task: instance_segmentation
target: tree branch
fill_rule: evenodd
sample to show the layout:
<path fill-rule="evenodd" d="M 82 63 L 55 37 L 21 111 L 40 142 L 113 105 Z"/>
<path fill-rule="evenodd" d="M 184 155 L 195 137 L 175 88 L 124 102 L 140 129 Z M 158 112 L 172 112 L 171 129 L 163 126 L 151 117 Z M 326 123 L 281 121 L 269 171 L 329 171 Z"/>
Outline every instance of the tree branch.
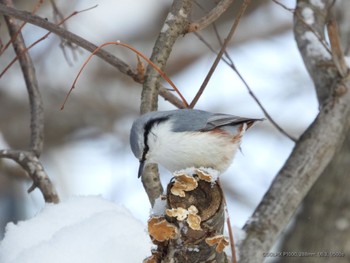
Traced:
<path fill-rule="evenodd" d="M 324 1 L 324 7 L 322 8 L 319 6 L 311 4 L 308 0 L 299 1 L 299 0 L 294 15 L 294 32 L 297 44 L 307 69 L 314 83 L 320 107 L 333 96 L 334 86 L 336 85 L 335 80 L 337 80 L 338 74 L 337 70 L 332 61 L 332 56 L 322 42 L 324 42 L 324 34 L 326 27 L 327 22 L 328 24 L 329 10 L 333 1 L 329 0 Z M 310 10 L 314 21 L 305 19 L 303 10 Z"/>
<path fill-rule="evenodd" d="M 194 98 L 190 104 L 190 108 L 193 108 L 198 101 L 200 97 L 204 91 L 210 79 L 214 72 L 222 57 L 226 50 L 226 48 L 234 33 L 240 21 L 240 20 L 244 13 L 250 2 L 250 0 L 244 0 L 242 4 L 238 14 L 236 18 L 235 18 L 230 30 L 221 47 L 220 51 L 217 55 L 216 58 L 200 88 L 199 89 Z"/>
<path fill-rule="evenodd" d="M 31 134 L 30 139 L 30 151 L 20 151 L 4 150 L 0 151 L 0 157 L 11 158 L 23 167 L 28 173 L 33 181 L 33 186 L 29 189 L 29 193 L 37 187 L 40 189 L 44 196 L 45 202 L 51 202 L 58 203 L 59 199 L 55 189 L 43 168 L 41 163 L 38 158 L 40 155 L 42 150 L 44 137 L 44 115 L 43 104 L 36 77 L 34 65 L 26 49 L 23 37 L 20 31 L 20 28 L 12 17 L 4 16 L 12 41 L 12 43 L 20 64 L 26 85 L 29 97 L 31 118 L 30 127 Z M 2 2 L 12 7 L 12 0 L 2 0 Z"/>
<path fill-rule="evenodd" d="M 221 0 L 210 12 L 201 18 L 196 21 L 192 22 L 188 27 L 188 32 L 194 32 L 199 31 L 205 28 L 211 24 L 219 18 L 229 7 L 233 2 L 233 0 Z"/>
<path fill-rule="evenodd" d="M 263 262 L 263 253 L 269 251 L 280 233 L 287 225 L 300 203 L 341 146 L 350 128 L 350 81 L 342 78 L 335 72 L 335 68 L 330 57 L 323 51 L 324 47 L 319 43 L 319 39 L 309 34 L 314 34 L 309 27 L 311 27 L 322 36 L 326 25 L 326 18 L 332 1 L 327 1 L 324 5 L 314 6 L 306 1 L 299 0 L 295 16 L 295 35 L 299 48 L 310 74 L 314 81 L 321 107 L 320 111 L 316 119 L 299 139 L 287 161 L 274 180 L 268 191 L 250 219 L 243 228 L 248 234 L 239 247 L 241 262 Z M 316 11 L 314 22 L 307 26 L 300 19 L 299 13 L 307 6 Z M 338 94 L 334 91 L 340 88 L 345 89 L 349 92 Z M 329 87 L 329 83 L 333 84 L 333 88 Z"/>
<path fill-rule="evenodd" d="M 25 11 L 22 11 L 0 4 L 0 13 L 5 15 L 12 16 L 16 18 L 48 30 L 65 39 L 87 50 L 88 51 L 93 52 L 97 47 L 97 46 L 73 33 L 64 29 L 40 17 Z M 131 77 L 136 80 L 138 80 L 137 73 L 132 70 L 125 62 L 114 56 L 108 52 L 103 50 L 99 50 L 96 55 L 115 67 L 121 72 Z"/>
<path fill-rule="evenodd" d="M 343 141 L 350 128 L 350 92 L 348 92 L 334 104 L 330 102 L 323 108 L 314 122 L 301 137 L 287 161 L 272 183 L 268 191 L 250 219 L 243 228 L 247 233 L 247 237 L 239 246 L 240 262 L 263 262 L 263 252 L 268 252 L 281 232 L 286 226 L 306 194 L 331 160 Z M 350 87 L 350 83 L 347 83 L 348 91 Z"/>
<path fill-rule="evenodd" d="M 81 47 L 90 52 L 93 52 L 97 47 L 97 46 L 73 33 L 63 28 L 40 17 L 25 11 L 21 11 L 14 8 L 8 7 L 0 3 L 0 13 L 5 15 L 12 16 L 23 21 L 27 22 L 47 30 L 54 33 L 64 39 Z M 115 67 L 122 73 L 134 79 L 136 82 L 141 83 L 137 73 L 133 71 L 129 65 L 112 54 L 101 49 L 95 55 L 99 57 L 111 65 Z M 165 88 L 161 86 L 159 92 L 160 95 L 166 100 L 173 104 L 174 106 L 182 108 L 184 107 L 183 103 L 175 96 L 169 91 Z"/>
<path fill-rule="evenodd" d="M 39 157 L 41 153 L 43 145 L 44 133 L 44 115 L 42 98 L 40 93 L 33 63 L 29 55 L 26 51 L 26 48 L 22 34 L 20 32 L 20 25 L 19 27 L 13 17 L 5 16 L 4 18 L 6 22 L 10 35 L 13 39 L 12 44 L 19 61 L 28 92 L 30 105 L 31 117 L 30 128 L 31 126 L 30 147 L 36 154 Z M 12 1 L 6 0 L 1 1 L 8 5 L 12 5 Z"/>
<path fill-rule="evenodd" d="M 19 164 L 29 175 L 33 182 L 32 186 L 28 190 L 29 193 L 35 189 L 36 187 L 40 189 L 44 197 L 45 202 L 50 203 L 59 203 L 59 197 L 54 187 L 46 173 L 40 161 L 34 152 L 30 151 L 14 150 L 0 150 L 0 158 L 8 158 L 13 160 Z"/>
<path fill-rule="evenodd" d="M 185 33 L 188 25 L 188 19 L 192 5 L 192 0 L 175 0 L 170 10 L 155 44 L 150 60 L 155 63 L 160 69 L 164 71 L 165 66 L 177 38 Z M 154 111 L 157 109 L 159 88 L 160 84 L 160 75 L 154 68 L 148 65 L 147 69 L 141 97 L 141 105 L 140 110 L 142 114 L 150 111 Z M 153 206 L 155 199 L 161 195 L 163 191 L 160 181 L 157 166 L 153 165 L 147 165 L 142 179 L 143 184 L 152 205 Z"/>

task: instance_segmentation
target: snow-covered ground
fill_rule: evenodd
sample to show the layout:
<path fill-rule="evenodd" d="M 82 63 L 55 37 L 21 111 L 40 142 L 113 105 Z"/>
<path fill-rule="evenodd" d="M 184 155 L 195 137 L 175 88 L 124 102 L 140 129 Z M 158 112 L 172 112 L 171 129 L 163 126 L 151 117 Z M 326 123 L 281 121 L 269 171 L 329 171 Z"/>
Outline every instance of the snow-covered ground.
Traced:
<path fill-rule="evenodd" d="M 6 263 L 80 263 L 94 263 L 98 262 L 109 263 L 141 262 L 145 258 L 150 256 L 151 246 L 151 241 L 142 223 L 134 218 L 128 210 L 124 207 L 98 197 L 73 197 L 68 200 L 57 205 L 46 204 L 44 208 L 34 218 L 23 221 L 17 224 L 9 223 L 6 228 L 6 236 L 0 245 L 0 263 Z"/>

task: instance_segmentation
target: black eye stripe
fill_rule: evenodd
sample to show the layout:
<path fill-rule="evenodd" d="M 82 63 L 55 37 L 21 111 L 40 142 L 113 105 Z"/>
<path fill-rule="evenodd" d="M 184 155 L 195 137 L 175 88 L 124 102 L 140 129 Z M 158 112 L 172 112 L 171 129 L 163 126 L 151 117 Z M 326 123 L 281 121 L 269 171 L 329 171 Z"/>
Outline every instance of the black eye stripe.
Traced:
<path fill-rule="evenodd" d="M 161 117 L 153 119 L 152 119 L 147 122 L 144 127 L 144 147 L 142 156 L 141 161 L 145 161 L 146 157 L 147 152 L 148 154 L 149 149 L 148 140 L 148 136 L 151 130 L 154 125 L 158 125 L 160 123 L 169 119 L 169 117 Z"/>

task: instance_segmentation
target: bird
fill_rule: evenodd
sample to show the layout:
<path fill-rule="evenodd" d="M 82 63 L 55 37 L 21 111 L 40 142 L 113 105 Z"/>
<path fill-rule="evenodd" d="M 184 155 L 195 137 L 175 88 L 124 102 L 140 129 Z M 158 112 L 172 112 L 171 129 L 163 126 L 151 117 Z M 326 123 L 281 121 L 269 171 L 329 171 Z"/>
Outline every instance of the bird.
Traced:
<path fill-rule="evenodd" d="M 130 144 L 132 152 L 139 161 L 138 177 L 142 176 L 145 164 L 152 163 L 156 163 L 161 165 L 171 172 L 193 167 L 198 168 L 202 167 L 211 168 L 217 171 L 221 174 L 231 165 L 236 152 L 240 147 L 241 139 L 245 131 L 251 127 L 255 122 L 263 120 L 236 116 L 228 114 L 216 113 L 195 109 L 176 109 L 178 110 L 160 111 L 153 111 L 142 115 L 133 122 L 130 133 Z"/>

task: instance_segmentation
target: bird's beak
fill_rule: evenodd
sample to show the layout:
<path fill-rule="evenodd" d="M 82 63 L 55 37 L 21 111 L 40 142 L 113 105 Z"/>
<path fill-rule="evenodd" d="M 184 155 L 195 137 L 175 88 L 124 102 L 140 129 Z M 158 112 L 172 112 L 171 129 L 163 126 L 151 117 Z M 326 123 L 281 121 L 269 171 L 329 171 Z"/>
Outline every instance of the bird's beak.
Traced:
<path fill-rule="evenodd" d="M 144 160 L 140 160 L 140 163 L 138 173 L 138 178 L 140 178 L 142 176 L 144 168 L 145 162 Z"/>

